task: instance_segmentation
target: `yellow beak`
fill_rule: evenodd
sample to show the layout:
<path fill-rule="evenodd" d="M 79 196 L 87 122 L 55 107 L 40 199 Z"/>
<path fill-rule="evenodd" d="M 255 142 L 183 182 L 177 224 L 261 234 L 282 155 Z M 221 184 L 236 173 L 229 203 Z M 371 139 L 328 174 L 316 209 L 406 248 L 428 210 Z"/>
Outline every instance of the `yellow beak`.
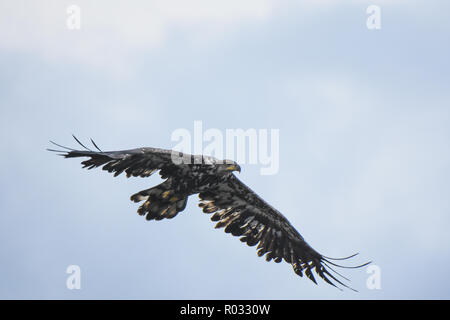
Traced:
<path fill-rule="evenodd" d="M 233 164 L 231 165 L 229 165 L 226 169 L 226 170 L 233 171 L 238 171 L 240 174 L 241 170 L 241 167 L 239 165 Z"/>

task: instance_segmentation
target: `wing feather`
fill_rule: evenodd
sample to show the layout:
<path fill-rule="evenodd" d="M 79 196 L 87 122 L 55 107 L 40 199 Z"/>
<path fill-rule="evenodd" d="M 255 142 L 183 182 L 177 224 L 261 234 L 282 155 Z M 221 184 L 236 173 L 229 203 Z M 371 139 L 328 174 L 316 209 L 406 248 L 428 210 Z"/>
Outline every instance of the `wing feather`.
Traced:
<path fill-rule="evenodd" d="M 52 142 L 53 144 L 66 150 L 62 151 L 48 149 L 52 151 L 62 152 L 62 155 L 66 158 L 88 157 L 89 159 L 82 161 L 83 168 L 91 169 L 100 167 L 104 170 L 117 176 L 125 171 L 127 177 L 148 177 L 158 170 L 167 172 L 176 171 L 177 167 L 171 160 L 172 151 L 170 150 L 155 148 L 139 148 L 127 150 L 115 151 L 108 151 L 104 152 L 92 141 L 93 145 L 99 151 L 93 151 L 84 146 L 74 135 L 74 139 L 86 150 L 77 150 L 65 147 L 56 143 Z"/>
<path fill-rule="evenodd" d="M 211 220 L 217 222 L 216 228 L 225 228 L 225 233 L 230 233 L 234 236 L 241 236 L 240 240 L 250 246 L 257 245 L 257 255 L 261 257 L 265 255 L 267 261 L 274 260 L 277 264 L 283 260 L 292 265 L 294 272 L 300 276 L 304 274 L 312 281 L 317 284 L 313 271 L 327 283 L 334 286 L 341 285 L 352 289 L 331 274 L 326 267 L 327 259 L 311 247 L 298 232 L 282 214 L 266 202 L 236 177 L 232 175 L 228 180 L 209 190 L 199 194 L 201 201 L 200 205 L 205 213 L 213 213 Z"/>

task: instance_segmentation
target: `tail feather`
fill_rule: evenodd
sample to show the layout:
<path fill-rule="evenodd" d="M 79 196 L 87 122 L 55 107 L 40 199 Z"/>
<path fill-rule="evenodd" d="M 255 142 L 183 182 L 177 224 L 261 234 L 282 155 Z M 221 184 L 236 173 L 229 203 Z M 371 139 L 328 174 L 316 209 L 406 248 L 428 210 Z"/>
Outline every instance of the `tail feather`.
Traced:
<path fill-rule="evenodd" d="M 137 210 L 138 214 L 143 216 L 145 215 L 147 220 L 161 220 L 165 218 L 170 219 L 176 216 L 177 214 L 185 209 L 187 202 L 187 195 L 181 195 L 174 190 L 168 187 L 163 183 L 152 188 L 141 191 L 131 196 L 130 199 L 135 202 L 145 201 Z"/>

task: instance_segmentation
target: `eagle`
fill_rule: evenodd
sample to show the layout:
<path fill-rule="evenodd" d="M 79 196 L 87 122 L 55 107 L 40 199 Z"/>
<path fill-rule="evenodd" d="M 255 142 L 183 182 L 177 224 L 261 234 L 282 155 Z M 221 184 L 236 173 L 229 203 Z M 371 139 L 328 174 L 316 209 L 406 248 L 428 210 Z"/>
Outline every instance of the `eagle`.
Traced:
<path fill-rule="evenodd" d="M 317 285 L 314 273 L 330 285 L 342 290 L 341 286 L 357 292 L 344 282 L 349 280 L 335 270 L 332 266 L 343 268 L 360 268 L 372 263 L 370 262 L 355 266 L 341 265 L 333 261 L 350 259 L 359 253 L 341 258 L 331 258 L 323 255 L 312 248 L 286 218 L 241 181 L 234 173 L 242 171 L 239 164 L 231 160 L 221 160 L 211 156 L 188 154 L 172 150 L 146 147 L 117 151 L 102 151 L 92 139 L 89 139 L 96 150 L 92 150 L 85 146 L 74 134 L 73 137 L 83 150 L 72 149 L 50 141 L 54 145 L 64 150 L 46 149 L 68 158 L 84 157 L 89 158 L 81 162 L 84 168 L 90 169 L 99 167 L 117 176 L 124 172 L 127 177 L 148 177 L 157 171 L 164 181 L 158 185 L 135 193 L 129 198 L 134 202 L 142 202 L 137 211 L 140 216 L 145 216 L 145 220 L 154 220 L 171 219 L 184 210 L 189 196 L 197 194 L 200 200 L 199 205 L 204 213 L 212 214 L 211 220 L 217 222 L 214 228 L 224 228 L 225 232 L 237 237 L 249 246 L 256 246 L 258 257 L 265 256 L 266 261 L 273 261 L 279 264 L 283 260 L 292 265 L 294 272 L 302 278 L 303 274 Z"/>

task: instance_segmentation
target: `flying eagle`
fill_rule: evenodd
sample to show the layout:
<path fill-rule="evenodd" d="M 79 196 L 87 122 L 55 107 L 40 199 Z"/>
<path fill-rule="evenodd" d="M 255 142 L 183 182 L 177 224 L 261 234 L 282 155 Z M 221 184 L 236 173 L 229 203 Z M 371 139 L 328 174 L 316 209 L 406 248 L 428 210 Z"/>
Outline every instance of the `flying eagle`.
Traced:
<path fill-rule="evenodd" d="M 47 149 L 68 158 L 88 157 L 89 159 L 82 161 L 83 168 L 91 169 L 102 166 L 102 169 L 117 176 L 125 171 L 127 177 L 148 177 L 158 171 L 164 182 L 158 185 L 132 195 L 130 199 L 135 202 L 143 202 L 137 210 L 138 214 L 149 220 L 171 219 L 186 208 L 188 196 L 199 194 L 200 201 L 199 205 L 206 214 L 213 214 L 210 219 L 217 223 L 214 228 L 224 228 L 225 232 L 240 237 L 240 240 L 250 246 L 257 246 L 257 256 L 265 255 L 267 261 L 274 260 L 277 264 L 283 260 L 292 265 L 294 272 L 301 277 L 305 274 L 311 280 L 317 284 L 313 271 L 327 283 L 340 289 L 340 285 L 356 291 L 337 278 L 339 276 L 348 280 L 333 269 L 330 265 L 345 268 L 359 268 L 371 263 L 368 262 L 358 266 L 341 266 L 330 260 L 346 260 L 358 254 L 343 258 L 332 258 L 322 255 L 312 248 L 284 216 L 260 197 L 233 174 L 242 170 L 235 161 L 217 159 L 209 156 L 184 154 L 176 151 L 154 148 L 140 148 L 118 151 L 101 151 L 92 139 L 90 140 L 97 151 L 90 150 L 73 135 L 74 139 L 86 150 L 75 150 L 49 141 L 63 150 Z"/>

